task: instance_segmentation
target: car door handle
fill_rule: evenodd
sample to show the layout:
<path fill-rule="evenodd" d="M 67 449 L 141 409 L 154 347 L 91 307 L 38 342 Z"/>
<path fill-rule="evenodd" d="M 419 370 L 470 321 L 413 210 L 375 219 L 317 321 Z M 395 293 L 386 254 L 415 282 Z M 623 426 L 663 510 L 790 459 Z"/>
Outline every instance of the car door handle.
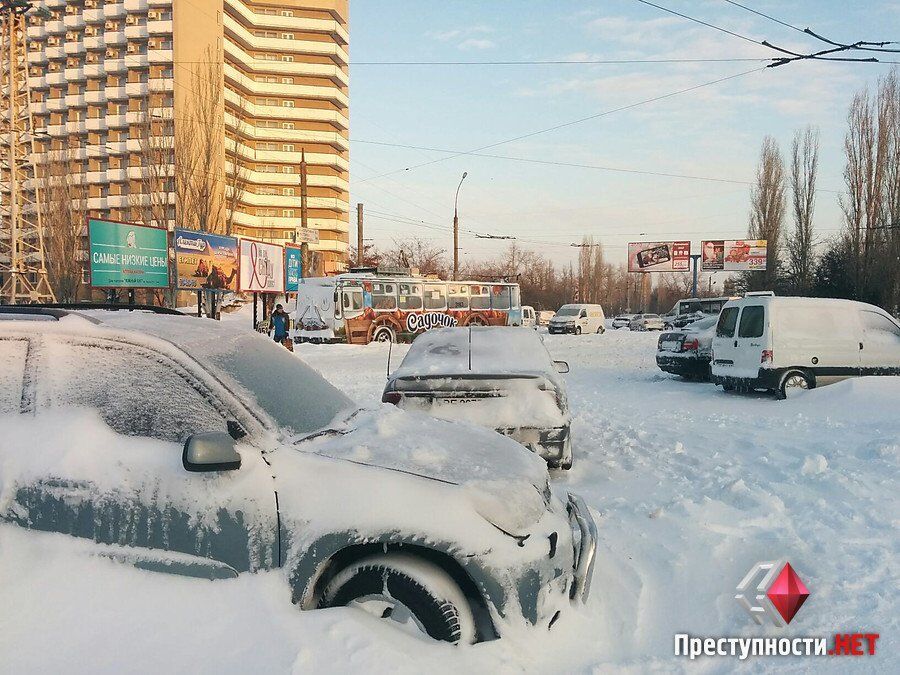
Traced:
<path fill-rule="evenodd" d="M 738 341 L 736 340 L 735 339 L 733 346 L 736 348 L 738 345 Z"/>
<path fill-rule="evenodd" d="M 862 350 L 864 349 L 864 346 L 862 342 L 860 342 L 859 345 L 859 349 Z"/>

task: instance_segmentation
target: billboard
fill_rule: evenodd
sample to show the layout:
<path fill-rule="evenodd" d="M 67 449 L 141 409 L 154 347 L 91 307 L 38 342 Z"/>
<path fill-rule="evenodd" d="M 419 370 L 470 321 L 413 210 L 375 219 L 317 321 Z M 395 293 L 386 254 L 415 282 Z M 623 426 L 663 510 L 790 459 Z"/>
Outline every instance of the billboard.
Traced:
<path fill-rule="evenodd" d="M 175 245 L 177 288 L 181 290 L 204 290 L 237 291 L 238 271 L 238 242 L 237 238 L 198 231 L 176 229 L 174 233 Z"/>
<path fill-rule="evenodd" d="M 282 246 L 249 239 L 239 239 L 240 270 L 239 275 L 239 291 L 280 293 L 284 291 L 284 276 L 285 271 L 284 256 L 284 250 Z"/>
<path fill-rule="evenodd" d="M 168 234 L 166 229 L 120 222 L 89 218 L 88 223 L 91 286 L 98 288 L 165 288 L 169 287 Z"/>
<path fill-rule="evenodd" d="M 767 240 L 708 240 L 701 243 L 701 269 L 705 271 L 744 271 L 765 270 L 767 265 Z"/>
<path fill-rule="evenodd" d="M 302 251 L 299 247 L 285 246 L 285 292 L 295 293 L 299 291 L 300 281 L 302 278 Z"/>
<path fill-rule="evenodd" d="M 690 271 L 691 241 L 669 241 L 667 242 L 632 242 L 628 244 L 628 272 L 659 272 Z"/>

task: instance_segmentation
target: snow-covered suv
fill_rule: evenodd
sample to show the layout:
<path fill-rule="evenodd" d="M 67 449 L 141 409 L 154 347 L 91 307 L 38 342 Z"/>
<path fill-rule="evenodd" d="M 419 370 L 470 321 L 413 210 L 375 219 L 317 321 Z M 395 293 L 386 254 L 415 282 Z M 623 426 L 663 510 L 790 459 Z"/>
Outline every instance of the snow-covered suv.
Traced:
<path fill-rule="evenodd" d="M 449 642 L 475 642 L 501 636 L 507 626 L 524 620 L 548 628 L 570 601 L 583 601 L 589 592 L 597 530 L 583 501 L 575 495 L 552 495 L 544 462 L 516 443 L 484 429 L 445 422 L 386 406 L 361 411 L 299 359 L 258 334 L 215 321 L 143 311 L 71 311 L 63 309 L 3 307 L 0 316 L 0 519 L 25 527 L 92 539 L 102 555 L 146 569 L 210 579 L 234 577 L 241 573 L 281 567 L 294 602 L 304 609 L 351 605 Z"/>

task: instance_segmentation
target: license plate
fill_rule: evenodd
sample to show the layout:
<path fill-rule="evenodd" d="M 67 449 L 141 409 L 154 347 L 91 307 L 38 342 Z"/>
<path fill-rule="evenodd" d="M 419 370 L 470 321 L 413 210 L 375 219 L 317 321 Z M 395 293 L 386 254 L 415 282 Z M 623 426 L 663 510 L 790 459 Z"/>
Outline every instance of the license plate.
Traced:
<path fill-rule="evenodd" d="M 435 399 L 435 402 L 441 405 L 452 405 L 470 403 L 476 402 L 479 399 L 475 398 L 451 397 L 446 397 L 444 398 L 439 398 Z"/>
<path fill-rule="evenodd" d="M 660 344 L 662 350 L 676 352 L 680 350 L 680 343 L 676 341 L 665 341 Z"/>

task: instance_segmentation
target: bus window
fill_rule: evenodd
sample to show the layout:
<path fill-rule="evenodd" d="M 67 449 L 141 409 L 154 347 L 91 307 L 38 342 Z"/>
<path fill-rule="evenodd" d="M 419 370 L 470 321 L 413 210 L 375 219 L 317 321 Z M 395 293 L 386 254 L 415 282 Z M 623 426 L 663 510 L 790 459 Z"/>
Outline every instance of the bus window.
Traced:
<path fill-rule="evenodd" d="M 399 286 L 399 308 L 403 310 L 418 310 L 422 309 L 422 287 L 418 284 L 405 284 L 401 283 Z"/>
<path fill-rule="evenodd" d="M 510 286 L 492 286 L 491 302 L 492 308 L 498 310 L 510 310 Z"/>
<path fill-rule="evenodd" d="M 448 309 L 462 309 L 464 310 L 469 308 L 468 287 L 464 285 L 460 286 L 460 285 L 451 284 L 448 288 Z"/>
<path fill-rule="evenodd" d="M 491 304 L 487 286 L 481 286 L 474 285 L 470 287 L 471 298 L 470 299 L 470 305 L 472 310 L 485 310 L 490 309 Z"/>
<path fill-rule="evenodd" d="M 426 284 L 424 287 L 424 308 L 427 310 L 446 310 L 446 286 L 443 284 Z"/>
<path fill-rule="evenodd" d="M 377 282 L 372 284 L 372 307 L 377 311 L 392 311 L 397 308 L 396 285 L 393 283 L 379 283 Z"/>
<path fill-rule="evenodd" d="M 513 309 L 517 309 L 521 306 L 520 297 L 520 289 L 518 285 L 510 286 L 511 290 L 511 305 Z"/>

